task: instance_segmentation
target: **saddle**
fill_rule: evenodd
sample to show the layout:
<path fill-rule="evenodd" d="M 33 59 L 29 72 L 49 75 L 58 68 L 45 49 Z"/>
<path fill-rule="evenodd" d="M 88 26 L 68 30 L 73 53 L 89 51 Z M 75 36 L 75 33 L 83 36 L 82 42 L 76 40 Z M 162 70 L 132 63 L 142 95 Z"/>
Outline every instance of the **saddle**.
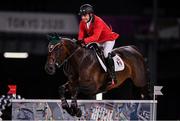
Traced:
<path fill-rule="evenodd" d="M 101 66 L 104 70 L 106 72 L 107 72 L 107 68 L 105 62 L 105 58 L 103 52 L 103 48 L 101 47 L 100 46 L 98 43 L 91 43 L 87 45 L 86 44 L 86 48 L 88 48 L 94 50 L 94 51 L 99 62 Z M 115 53 L 114 54 L 112 50 L 113 55 L 113 59 L 115 68 L 115 71 L 122 71 L 123 70 L 125 66 L 123 61 L 119 55 Z"/>
<path fill-rule="evenodd" d="M 105 62 L 105 60 L 104 55 L 102 49 L 103 49 L 99 44 L 94 42 L 95 43 L 90 43 L 86 45 L 86 49 L 87 48 L 94 50 L 94 52 L 97 54 L 95 55 L 99 55 L 98 56 L 104 64 Z"/>

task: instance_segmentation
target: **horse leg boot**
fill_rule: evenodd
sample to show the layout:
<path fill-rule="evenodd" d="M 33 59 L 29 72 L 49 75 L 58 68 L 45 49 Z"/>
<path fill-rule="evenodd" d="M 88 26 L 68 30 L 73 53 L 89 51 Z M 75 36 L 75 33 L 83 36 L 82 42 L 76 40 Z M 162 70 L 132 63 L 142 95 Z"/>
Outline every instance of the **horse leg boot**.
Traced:
<path fill-rule="evenodd" d="M 108 55 L 108 59 L 107 57 L 106 60 L 107 65 L 106 63 L 107 69 L 107 71 L 112 80 L 111 81 L 110 83 L 113 84 L 117 83 L 116 78 L 115 71 L 114 62 L 112 58 L 112 54 L 110 52 Z"/>
<path fill-rule="evenodd" d="M 66 99 L 64 95 L 65 95 L 65 85 L 63 85 L 59 87 L 59 93 L 61 101 L 61 105 L 63 109 L 64 109 L 69 113 L 70 113 L 70 109 Z"/>
<path fill-rule="evenodd" d="M 74 90 L 71 96 L 72 101 L 71 102 L 71 107 L 72 113 L 76 115 L 77 117 L 81 117 L 82 113 L 83 112 L 79 109 L 81 108 L 78 108 L 77 99 L 77 92 L 78 94 L 77 88 L 75 89 Z"/>

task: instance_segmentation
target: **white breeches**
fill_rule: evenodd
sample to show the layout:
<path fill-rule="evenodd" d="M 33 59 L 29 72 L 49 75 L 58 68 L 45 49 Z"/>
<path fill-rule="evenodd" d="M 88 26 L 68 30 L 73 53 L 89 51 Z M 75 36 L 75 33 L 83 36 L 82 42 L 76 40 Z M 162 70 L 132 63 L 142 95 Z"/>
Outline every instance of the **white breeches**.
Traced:
<path fill-rule="evenodd" d="M 115 44 L 115 40 L 113 41 L 107 41 L 99 45 L 103 46 L 104 50 L 103 53 L 104 51 L 104 57 L 107 58 L 108 57 L 108 53 L 112 53 L 111 52 Z"/>

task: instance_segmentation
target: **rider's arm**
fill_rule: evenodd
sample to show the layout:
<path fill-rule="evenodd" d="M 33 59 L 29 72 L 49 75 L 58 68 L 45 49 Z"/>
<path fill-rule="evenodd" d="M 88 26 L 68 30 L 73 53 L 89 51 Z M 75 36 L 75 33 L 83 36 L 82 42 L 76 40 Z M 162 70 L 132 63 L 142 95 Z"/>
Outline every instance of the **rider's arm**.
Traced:
<path fill-rule="evenodd" d="M 102 27 L 101 23 L 96 23 L 96 24 L 93 29 L 95 29 L 93 31 L 93 35 L 86 38 L 84 40 L 86 44 L 92 42 L 97 42 L 97 41 L 99 38 L 103 29 L 103 25 Z"/>
<path fill-rule="evenodd" d="M 83 40 L 85 35 L 85 27 L 83 23 L 81 22 L 80 21 L 79 29 L 78 40 Z"/>

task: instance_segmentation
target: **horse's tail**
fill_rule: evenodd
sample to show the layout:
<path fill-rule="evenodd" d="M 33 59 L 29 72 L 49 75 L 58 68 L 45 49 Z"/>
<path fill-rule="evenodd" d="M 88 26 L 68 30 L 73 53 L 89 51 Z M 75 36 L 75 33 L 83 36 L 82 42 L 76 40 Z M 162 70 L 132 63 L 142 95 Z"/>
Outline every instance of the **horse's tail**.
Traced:
<path fill-rule="evenodd" d="M 131 47 L 141 54 L 142 58 L 143 56 L 142 60 L 143 59 L 142 61 L 144 62 L 144 73 L 145 71 L 144 79 L 148 80 L 147 81 L 147 83 L 145 87 L 146 89 L 147 87 L 147 91 L 149 92 L 147 92 L 150 97 L 154 96 L 153 95 L 153 85 L 154 87 L 153 81 L 150 80 L 150 70 L 148 64 L 148 60 L 145 56 L 144 58 L 143 55 L 141 53 L 141 49 L 140 51 L 139 48 L 135 47 L 137 46 L 131 45 Z"/>
<path fill-rule="evenodd" d="M 148 64 L 148 60 L 145 56 L 143 59 L 144 63 L 145 73 L 145 78 L 147 79 L 147 83 L 148 93 L 149 91 L 151 98 L 153 95 L 153 89 L 154 85 L 153 81 L 150 80 L 150 70 Z M 143 56 L 141 53 L 141 50 L 140 52 L 139 47 L 138 49 L 135 45 L 131 45 L 131 47 L 137 51 Z"/>

